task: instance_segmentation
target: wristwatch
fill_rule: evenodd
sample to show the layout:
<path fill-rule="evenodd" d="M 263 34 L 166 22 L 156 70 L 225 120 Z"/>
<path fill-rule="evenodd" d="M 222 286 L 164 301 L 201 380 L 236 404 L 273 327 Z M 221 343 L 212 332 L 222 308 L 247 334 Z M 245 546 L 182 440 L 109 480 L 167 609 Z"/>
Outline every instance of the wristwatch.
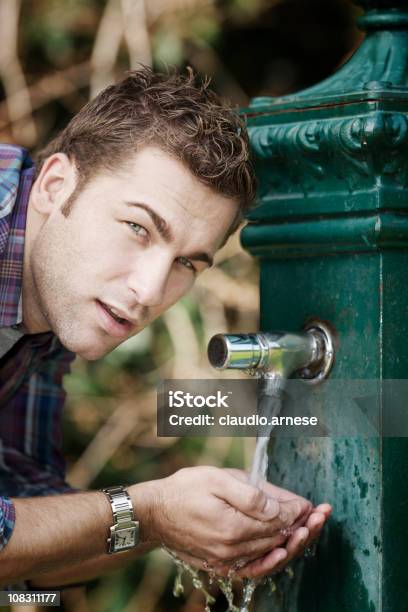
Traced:
<path fill-rule="evenodd" d="M 107 496 L 111 505 L 114 523 L 109 529 L 109 536 L 107 540 L 107 552 L 110 554 L 128 550 L 136 547 L 139 542 L 139 522 L 134 519 L 134 513 L 131 499 L 124 487 L 120 486 L 109 487 L 102 490 Z"/>

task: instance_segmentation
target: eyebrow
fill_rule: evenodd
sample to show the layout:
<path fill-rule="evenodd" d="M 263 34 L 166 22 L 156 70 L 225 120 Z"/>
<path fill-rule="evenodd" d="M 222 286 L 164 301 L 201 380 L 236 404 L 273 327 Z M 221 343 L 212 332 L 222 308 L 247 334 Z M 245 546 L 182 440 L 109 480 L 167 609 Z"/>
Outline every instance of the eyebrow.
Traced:
<path fill-rule="evenodd" d="M 125 204 L 128 206 L 141 208 L 146 211 L 149 215 L 158 232 L 165 242 L 168 243 L 173 240 L 173 236 L 171 231 L 166 221 L 149 206 L 145 204 L 136 202 L 130 202 L 126 201 Z"/>
<path fill-rule="evenodd" d="M 125 204 L 130 207 L 136 207 L 145 210 L 150 217 L 156 229 L 165 242 L 168 243 L 174 239 L 170 228 L 164 218 L 154 211 L 151 207 L 146 204 L 137 202 L 130 202 L 126 201 Z M 207 252 L 195 252 L 190 255 L 183 256 L 194 261 L 202 261 L 208 264 L 209 267 L 213 266 L 213 259 Z"/>

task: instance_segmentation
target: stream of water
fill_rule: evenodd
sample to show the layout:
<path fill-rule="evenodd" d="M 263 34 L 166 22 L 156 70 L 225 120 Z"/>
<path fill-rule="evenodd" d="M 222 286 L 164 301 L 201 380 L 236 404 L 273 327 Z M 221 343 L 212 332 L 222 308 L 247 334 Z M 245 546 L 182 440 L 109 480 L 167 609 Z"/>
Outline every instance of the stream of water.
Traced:
<path fill-rule="evenodd" d="M 211 612 L 211 605 L 216 601 L 209 591 L 209 587 L 215 583 L 224 595 L 228 604 L 227 612 L 248 612 L 255 590 L 260 583 L 268 582 L 272 591 L 276 588 L 272 578 L 248 579 L 244 581 L 242 595 L 239 603 L 235 603 L 233 587 L 234 572 L 231 571 L 228 578 L 222 578 L 209 569 L 206 577 L 204 573 L 191 566 L 180 559 L 171 551 L 166 549 L 173 559 L 177 568 L 177 573 L 173 590 L 174 596 L 180 596 L 184 591 L 182 579 L 184 574 L 188 574 L 192 579 L 193 585 L 203 593 L 205 598 L 205 612 Z M 267 417 L 268 422 L 272 421 L 272 417 L 279 416 L 281 408 L 281 397 L 285 379 L 279 374 L 268 373 L 268 376 L 260 379 L 257 397 L 257 410 L 259 415 Z M 249 482 L 255 486 L 259 486 L 260 482 L 266 479 L 268 467 L 268 445 L 273 426 L 268 427 L 259 432 L 250 470 Z"/>
<path fill-rule="evenodd" d="M 273 417 L 279 416 L 282 404 L 282 393 L 284 382 L 284 378 L 279 374 L 269 373 L 267 377 L 264 377 L 259 380 L 259 387 L 257 397 L 257 411 L 259 416 L 267 418 L 268 422 L 272 421 Z M 268 443 L 274 426 L 270 425 L 269 428 L 263 429 L 258 436 L 255 450 L 250 471 L 249 481 L 253 486 L 258 486 L 262 480 L 267 479 L 268 459 Z M 251 579 L 245 581 L 243 591 L 241 604 L 239 610 L 241 612 L 249 612 L 249 607 L 252 600 L 255 589 L 262 580 L 260 579 Z"/>

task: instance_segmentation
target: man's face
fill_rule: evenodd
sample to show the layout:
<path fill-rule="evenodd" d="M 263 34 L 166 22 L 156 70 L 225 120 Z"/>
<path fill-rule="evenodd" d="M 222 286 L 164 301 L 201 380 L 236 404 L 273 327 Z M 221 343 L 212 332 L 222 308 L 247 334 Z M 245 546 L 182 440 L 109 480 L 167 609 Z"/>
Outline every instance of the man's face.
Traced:
<path fill-rule="evenodd" d="M 181 163 L 155 147 L 146 147 L 138 152 L 123 170 L 112 173 L 102 172 L 90 180 L 78 196 L 69 215 L 65 217 L 60 211 L 64 202 L 56 203 L 45 216 L 31 243 L 29 257 L 30 283 L 29 297 L 25 305 L 44 328 L 52 329 L 66 347 L 87 359 L 97 359 L 142 329 L 178 300 L 189 290 L 198 274 L 208 268 L 237 212 L 237 204 L 232 200 L 216 194 L 203 184 Z"/>

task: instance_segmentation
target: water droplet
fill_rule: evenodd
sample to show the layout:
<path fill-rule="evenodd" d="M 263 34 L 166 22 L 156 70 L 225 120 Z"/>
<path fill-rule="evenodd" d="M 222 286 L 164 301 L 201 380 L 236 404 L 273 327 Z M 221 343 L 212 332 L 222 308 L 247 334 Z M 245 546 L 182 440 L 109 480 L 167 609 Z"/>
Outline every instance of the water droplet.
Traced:
<path fill-rule="evenodd" d="M 306 549 L 303 555 L 306 558 L 311 558 L 315 556 L 316 555 L 316 551 L 317 545 L 318 544 L 314 543 Z"/>

